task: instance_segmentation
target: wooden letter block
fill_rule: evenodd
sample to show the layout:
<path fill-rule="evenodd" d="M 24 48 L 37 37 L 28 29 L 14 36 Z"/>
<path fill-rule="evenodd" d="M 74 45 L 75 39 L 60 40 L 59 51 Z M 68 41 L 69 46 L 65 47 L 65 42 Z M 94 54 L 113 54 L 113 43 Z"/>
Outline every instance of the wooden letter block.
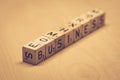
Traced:
<path fill-rule="evenodd" d="M 84 37 L 90 33 L 90 26 L 91 28 L 90 24 L 90 20 L 88 19 L 87 19 L 86 15 L 81 15 L 80 17 L 82 20 L 80 23 L 82 27 L 82 37 Z"/>
<path fill-rule="evenodd" d="M 98 19 L 97 21 L 98 17 L 98 15 L 97 17 L 94 13 L 88 12 L 85 14 L 85 18 L 90 21 L 90 32 L 92 32 L 98 28 L 99 26 L 98 25 L 98 21 L 97 23 Z"/>
<path fill-rule="evenodd" d="M 55 40 L 55 48 L 56 52 L 60 51 L 61 50 L 65 47 L 65 38 L 64 33 L 62 33 L 56 30 L 52 30 L 54 31 L 51 31 L 45 34 L 45 36 L 46 36 Z"/>
<path fill-rule="evenodd" d="M 64 34 L 65 38 L 65 47 L 66 47 L 73 43 L 74 41 L 73 34 L 73 30 L 70 26 L 69 28 L 68 25 L 66 26 L 58 27 L 58 31 L 62 32 Z"/>
<path fill-rule="evenodd" d="M 80 22 L 82 21 L 82 19 L 78 17 L 78 18 L 75 19 L 68 23 L 68 26 L 73 29 L 73 36 L 74 42 L 75 42 L 80 39 L 82 38 L 82 26 Z"/>
<path fill-rule="evenodd" d="M 104 26 L 105 22 L 105 12 L 101 10 L 95 9 L 94 9 L 90 11 L 89 12 L 94 14 L 97 18 L 97 22 L 98 28 Z"/>
<path fill-rule="evenodd" d="M 39 63 L 44 60 L 45 56 L 45 45 L 39 42 L 33 41 L 35 42 L 31 42 L 23 46 L 22 50 L 23 56 L 23 61 L 29 63 L 34 64 L 34 65 Z"/>
<path fill-rule="evenodd" d="M 44 44 L 45 46 L 45 58 L 49 58 L 50 56 L 54 55 L 56 51 L 55 48 L 55 40 L 51 38 L 49 38 L 45 36 L 42 36 L 37 39 L 36 40 Z"/>

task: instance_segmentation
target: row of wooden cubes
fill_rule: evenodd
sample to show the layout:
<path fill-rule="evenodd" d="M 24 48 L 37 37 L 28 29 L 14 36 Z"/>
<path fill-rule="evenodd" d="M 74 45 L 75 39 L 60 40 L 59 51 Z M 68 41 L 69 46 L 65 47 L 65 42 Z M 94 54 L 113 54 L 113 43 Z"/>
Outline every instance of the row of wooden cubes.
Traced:
<path fill-rule="evenodd" d="M 99 28 L 105 24 L 105 12 L 100 10 L 94 9 L 93 9 L 82 15 L 81 16 L 74 19 L 65 25 L 60 27 L 58 27 L 55 29 L 46 33 L 37 39 L 32 42 L 28 43 L 29 44 L 24 45 L 22 49 L 23 61 L 31 64 L 37 64 L 48 58 L 61 50 L 68 46 L 77 41 L 83 37 L 84 37 L 95 30 Z"/>

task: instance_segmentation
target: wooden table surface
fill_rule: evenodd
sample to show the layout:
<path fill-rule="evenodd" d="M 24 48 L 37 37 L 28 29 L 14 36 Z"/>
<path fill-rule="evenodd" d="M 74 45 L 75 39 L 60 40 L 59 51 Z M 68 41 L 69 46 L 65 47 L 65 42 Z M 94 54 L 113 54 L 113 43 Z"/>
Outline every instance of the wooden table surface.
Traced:
<path fill-rule="evenodd" d="M 0 80 L 120 80 L 120 21 L 120 1 L 118 0 L 0 0 Z M 69 21 L 85 13 L 92 8 L 97 8 L 106 11 L 106 25 L 98 30 L 92 33 L 86 37 L 80 40 L 72 45 L 61 51 L 47 60 L 35 66 L 22 62 L 22 46 L 27 43 L 37 38 L 46 32 L 53 29 L 57 27 L 65 24 Z"/>

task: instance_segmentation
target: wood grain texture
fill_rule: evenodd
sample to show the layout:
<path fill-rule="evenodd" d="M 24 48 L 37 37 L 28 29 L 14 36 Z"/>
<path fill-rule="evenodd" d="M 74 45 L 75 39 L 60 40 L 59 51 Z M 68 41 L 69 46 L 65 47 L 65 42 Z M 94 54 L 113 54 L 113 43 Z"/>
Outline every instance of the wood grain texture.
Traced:
<path fill-rule="evenodd" d="M 1 0 L 0 3 L 0 62 L 0 80 L 119 80 L 120 78 L 120 23 L 119 25 L 120 17 L 120 10 L 119 12 L 120 7 L 119 5 L 120 1 L 118 0 L 99 0 L 101 1 L 95 0 L 49 0 L 51 1 L 45 0 L 10 0 Z M 62 25 L 75 18 L 80 16 L 83 12 L 84 13 L 92 8 L 97 8 L 106 11 L 106 25 L 95 31 L 89 35 L 83 38 L 65 49 L 64 49 L 42 63 L 35 66 L 22 62 L 22 46 L 27 43 L 39 37 L 46 32 L 47 32 L 57 27 Z"/>

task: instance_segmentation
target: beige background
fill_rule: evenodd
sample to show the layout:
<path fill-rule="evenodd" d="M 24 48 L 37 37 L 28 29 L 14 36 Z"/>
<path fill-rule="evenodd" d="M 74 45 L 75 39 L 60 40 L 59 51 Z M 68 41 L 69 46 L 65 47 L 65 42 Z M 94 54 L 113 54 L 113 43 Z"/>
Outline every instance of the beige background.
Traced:
<path fill-rule="evenodd" d="M 120 21 L 120 1 L 118 0 L 7 0 L 0 0 L 0 80 L 120 80 Z M 41 35 L 50 30 L 62 25 L 66 23 L 70 20 L 73 19 L 83 13 L 87 12 L 91 8 L 96 8 L 100 9 L 105 10 L 107 14 L 106 19 L 106 25 L 83 39 L 68 47 L 52 57 L 40 64 L 35 66 L 25 63 L 22 62 L 22 51 L 21 49 L 23 45 L 31 41 L 32 41 Z"/>

